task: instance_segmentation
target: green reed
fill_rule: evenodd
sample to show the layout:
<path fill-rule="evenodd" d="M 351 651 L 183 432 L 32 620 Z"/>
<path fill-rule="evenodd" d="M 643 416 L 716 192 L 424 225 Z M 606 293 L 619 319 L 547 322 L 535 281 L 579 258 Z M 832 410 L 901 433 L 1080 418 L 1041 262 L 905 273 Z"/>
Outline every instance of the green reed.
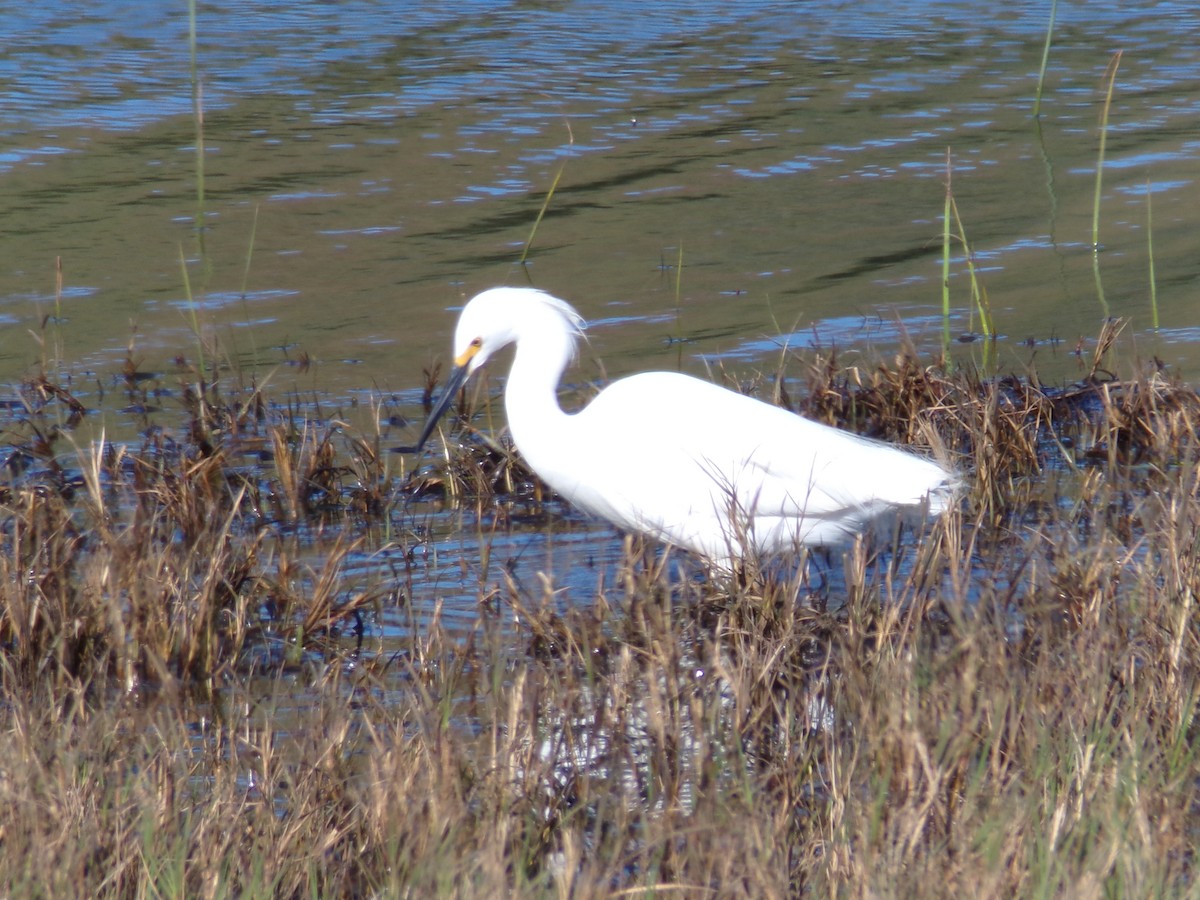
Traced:
<path fill-rule="evenodd" d="M 241 285 L 241 297 L 244 302 L 246 298 L 248 281 L 252 262 L 259 218 L 260 207 L 257 203 L 254 209 L 254 213 L 247 245 Z"/>
<path fill-rule="evenodd" d="M 197 52 L 197 29 L 196 0 L 188 0 L 188 20 L 189 28 L 188 37 L 193 113 L 196 137 L 195 144 L 196 197 L 197 207 L 195 226 L 199 234 L 203 231 L 203 211 L 205 196 L 204 141 L 203 93 L 201 80 L 199 76 Z"/>
<path fill-rule="evenodd" d="M 1057 0 L 1052 0 L 1049 22 L 1047 28 L 1038 78 L 1033 114 L 1035 118 L 1039 116 L 1045 77 L 1052 40 L 1053 30 L 1056 18 Z"/>
<path fill-rule="evenodd" d="M 1092 233 L 1092 245 L 1095 252 L 1100 250 L 1099 230 L 1100 210 L 1102 191 L 1103 171 L 1106 149 L 1107 129 L 1116 76 L 1123 51 L 1118 49 L 1106 69 L 1107 86 L 1102 107 L 1099 134 L 1099 144 L 1094 193 Z"/>
<path fill-rule="evenodd" d="M 197 364 L 199 379 L 201 386 L 206 382 L 206 375 L 204 341 L 198 313 L 198 307 L 193 294 L 186 256 L 181 244 L 179 251 L 182 281 L 191 327 L 197 343 Z"/>
<path fill-rule="evenodd" d="M 995 335 L 994 324 L 987 293 L 978 275 L 973 251 L 966 237 L 965 230 L 952 189 L 951 155 L 947 152 L 946 194 L 944 203 L 942 247 L 943 340 L 947 349 L 949 344 L 950 289 L 949 284 L 952 240 L 957 240 L 962 248 L 970 280 L 970 289 L 974 312 L 978 314 L 982 333 L 989 342 Z"/>
<path fill-rule="evenodd" d="M 240 293 L 240 298 L 244 316 L 247 322 L 251 321 L 251 317 L 247 302 L 248 281 L 254 252 L 259 216 L 260 207 L 257 203 L 254 208 L 254 214 L 246 248 Z M 258 350 L 254 335 L 254 329 L 248 329 L 253 361 L 256 366 L 258 362 Z"/>
<path fill-rule="evenodd" d="M 951 298 L 950 293 L 951 236 L 950 222 L 951 218 L 951 204 L 952 198 L 950 178 L 950 153 L 947 149 L 947 176 L 943 215 L 942 254 L 942 289 L 943 311 L 943 350 L 948 355 L 951 337 L 950 332 Z"/>
<path fill-rule="evenodd" d="M 1152 191 L 1149 179 L 1147 179 L 1146 188 L 1146 221 L 1149 286 L 1152 318 L 1152 327 L 1157 331 L 1160 327 L 1157 297 L 1157 290 L 1153 244 L 1152 199 Z"/>
<path fill-rule="evenodd" d="M 64 272 L 61 254 L 55 256 L 55 288 L 53 322 L 53 345 L 52 352 L 54 367 L 58 368 L 64 360 L 64 348 L 62 328 L 63 319 L 62 300 L 64 285 Z M 47 369 L 43 346 L 43 372 Z M 43 318 L 43 332 L 45 332 L 45 322 Z"/>
<path fill-rule="evenodd" d="M 541 222 L 552 200 L 567 165 L 568 159 L 564 158 L 555 175 L 550 187 L 536 216 L 518 262 L 524 266 Z M 573 146 L 573 132 L 568 121 L 566 125 L 568 133 L 568 147 Z"/>
<path fill-rule="evenodd" d="M 1094 280 L 1097 297 L 1104 315 L 1109 316 L 1109 306 L 1104 288 L 1100 262 L 1101 245 L 1099 235 L 1100 211 L 1102 195 L 1103 173 L 1106 150 L 1108 123 L 1116 76 L 1123 51 L 1118 50 L 1110 61 L 1105 72 L 1106 86 L 1099 127 L 1099 142 L 1093 203 L 1092 242 L 1093 253 L 1092 262 Z"/>
<path fill-rule="evenodd" d="M 682 239 L 677 249 L 677 257 L 674 282 L 675 320 L 676 332 L 675 337 L 677 348 L 677 369 L 682 369 L 683 338 L 682 323 L 682 278 L 684 254 Z"/>

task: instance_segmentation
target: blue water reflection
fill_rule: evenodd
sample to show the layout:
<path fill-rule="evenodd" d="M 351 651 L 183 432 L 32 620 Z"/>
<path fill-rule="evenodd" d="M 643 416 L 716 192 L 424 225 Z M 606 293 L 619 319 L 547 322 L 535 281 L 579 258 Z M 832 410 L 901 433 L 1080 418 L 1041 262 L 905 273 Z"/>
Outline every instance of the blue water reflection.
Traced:
<path fill-rule="evenodd" d="M 592 105 L 596 116 L 624 115 L 640 93 L 671 90 L 680 71 L 695 65 L 694 46 L 736 31 L 738 45 L 727 59 L 708 58 L 713 72 L 736 82 L 786 44 L 819 65 L 824 58 L 836 74 L 837 53 L 826 44 L 845 39 L 898 41 L 903 58 L 939 57 L 952 48 L 978 48 L 1000 55 L 1043 34 L 1048 16 L 1047 3 L 933 2 L 882 3 L 702 2 L 667 2 L 648 7 L 634 2 L 541 4 L 480 2 L 428 3 L 382 2 L 303 3 L 259 0 L 240 4 L 199 4 L 197 16 L 197 52 L 206 106 L 217 107 L 257 93 L 307 98 L 313 90 L 304 80 L 325 67 L 351 62 L 366 63 L 386 76 L 357 95 L 338 98 L 313 110 L 314 120 L 336 121 L 340 116 L 395 116 L 422 107 L 468 101 L 486 93 L 555 91 L 546 108 L 568 100 Z M 132 129 L 191 110 L 189 26 L 186 4 L 99 1 L 82 16 L 76 3 L 4 4 L 0 12 L 0 93 L 6 110 L 0 140 L 23 149 L 5 148 L 0 165 L 45 150 L 29 136 L 55 128 Z M 1144 40 L 1146 54 L 1155 56 L 1165 34 L 1200 27 L 1200 12 L 1193 3 L 1163 2 L 1147 8 L 1112 1 L 1059 8 L 1057 29 L 1068 46 L 1073 32 L 1122 34 L 1124 46 Z M 1149 88 L 1169 85 L 1198 75 L 1195 55 L 1172 50 L 1143 76 Z M 922 91 L 909 72 L 856 86 L 864 100 L 880 94 Z M 545 112 L 520 101 L 507 111 L 502 127 Z"/>

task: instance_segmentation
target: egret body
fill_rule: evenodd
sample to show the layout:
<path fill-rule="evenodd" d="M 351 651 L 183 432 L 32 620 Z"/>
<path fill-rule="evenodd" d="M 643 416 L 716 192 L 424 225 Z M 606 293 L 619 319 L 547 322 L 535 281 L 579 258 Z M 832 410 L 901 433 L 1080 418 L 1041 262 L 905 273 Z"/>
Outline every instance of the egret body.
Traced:
<path fill-rule="evenodd" d="M 561 409 L 556 394 L 562 373 L 573 358 L 585 321 L 567 302 L 536 289 L 495 288 L 475 296 L 461 311 L 454 338 L 455 369 L 414 450 L 423 444 L 463 383 L 498 350 L 515 343 L 515 354 L 503 397 L 512 439 L 527 463 L 552 489 L 574 505 L 629 531 L 692 551 L 725 568 L 746 554 L 773 555 L 806 546 L 833 544 L 862 530 L 871 519 L 896 508 L 926 506 L 931 513 L 943 511 L 958 478 L 948 468 L 912 452 L 830 427 L 696 378 L 676 373 L 652 372 L 629 376 L 607 386 L 582 410 L 571 415 Z"/>

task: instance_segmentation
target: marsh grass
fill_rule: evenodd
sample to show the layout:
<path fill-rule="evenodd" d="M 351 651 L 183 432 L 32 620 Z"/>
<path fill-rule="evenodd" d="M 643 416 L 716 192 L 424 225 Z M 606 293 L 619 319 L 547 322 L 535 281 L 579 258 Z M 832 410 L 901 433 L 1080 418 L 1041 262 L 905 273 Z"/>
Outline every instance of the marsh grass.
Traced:
<path fill-rule="evenodd" d="M 1115 81 L 1122 57 L 1122 51 L 1118 50 L 1107 65 L 1104 76 L 1107 83 L 1101 108 L 1099 127 L 1099 135 L 1093 205 L 1092 242 L 1093 251 L 1098 254 L 1101 249 L 1101 245 L 1099 237 L 1101 200 L 1102 196 L 1103 170 L 1105 162 L 1109 117 L 1115 85 Z"/>
<path fill-rule="evenodd" d="M 1057 0 L 1051 0 L 1050 12 L 1039 70 L 1033 110 L 1033 115 L 1035 119 L 1040 115 L 1040 109 L 1049 57 L 1052 42 L 1057 10 Z"/>
<path fill-rule="evenodd" d="M 954 240 L 961 246 L 969 277 L 971 297 L 973 307 L 972 318 L 978 313 L 982 335 L 986 342 L 984 350 L 986 360 L 990 354 L 990 343 L 996 334 L 987 293 L 978 274 L 974 252 L 966 237 L 966 232 L 952 191 L 952 169 L 950 151 L 947 149 L 946 170 L 946 188 L 943 215 L 942 261 L 943 329 L 944 354 L 949 352 L 951 306 L 950 291 L 951 245 Z"/>
<path fill-rule="evenodd" d="M 529 235 L 524 244 L 517 263 L 525 267 L 539 227 L 551 203 L 566 168 L 569 155 L 559 166 L 532 224 Z M 569 120 L 565 124 L 568 136 L 568 147 L 573 147 L 574 143 L 573 132 Z"/>
<path fill-rule="evenodd" d="M 1196 593 L 1200 578 L 1200 400 L 1150 367 L 1114 379 L 1121 323 L 1107 323 L 1081 382 L 1058 390 L 923 362 L 911 351 L 869 367 L 844 367 L 835 356 L 788 357 L 791 391 L 778 372 L 743 385 L 821 419 L 893 441 L 943 447 L 969 475 L 962 506 L 893 549 L 858 543 L 812 561 L 839 576 L 824 587 L 800 564 L 733 580 L 673 577 L 670 555 L 631 541 L 617 576 L 600 592 L 561 603 L 558 572 L 520 583 L 502 565 L 484 569 L 473 623 L 446 625 L 437 595 L 415 595 L 384 568 L 364 582 L 345 573 L 383 522 L 404 521 L 416 495 L 486 507 L 519 497 L 534 505 L 548 496 L 503 442 L 464 432 L 412 471 L 391 471 L 380 433 L 362 434 L 265 397 L 258 387 L 214 380 L 197 394 L 183 375 L 175 428 L 151 428 L 140 444 L 73 446 L 62 415 L 83 402 L 44 378 L 25 384 L 7 411 L 0 553 L 0 881 L 7 895 L 186 896 L 978 896 L 1187 894 L 1194 884 L 1200 762 L 1194 712 L 1200 693 Z M 371 628 L 383 607 L 424 623 L 384 642 Z M 402 552 L 419 529 L 389 528 Z"/>
<path fill-rule="evenodd" d="M 1160 326 L 1158 303 L 1157 286 L 1153 246 L 1152 188 L 1151 182 L 1147 178 L 1146 189 L 1146 222 L 1147 244 L 1148 283 L 1151 311 L 1151 326 L 1157 332 Z"/>

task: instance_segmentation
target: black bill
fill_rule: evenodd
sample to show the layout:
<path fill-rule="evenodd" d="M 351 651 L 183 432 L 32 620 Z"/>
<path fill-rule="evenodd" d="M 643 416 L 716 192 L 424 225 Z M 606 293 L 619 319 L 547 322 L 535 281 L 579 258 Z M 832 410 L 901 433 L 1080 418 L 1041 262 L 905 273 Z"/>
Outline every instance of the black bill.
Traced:
<path fill-rule="evenodd" d="M 409 446 L 397 447 L 394 452 L 405 453 L 419 453 L 430 436 L 435 429 L 440 418 L 450 406 L 458 392 L 467 379 L 470 373 L 468 365 L 461 365 L 454 368 L 442 394 L 433 406 L 416 443 Z"/>

